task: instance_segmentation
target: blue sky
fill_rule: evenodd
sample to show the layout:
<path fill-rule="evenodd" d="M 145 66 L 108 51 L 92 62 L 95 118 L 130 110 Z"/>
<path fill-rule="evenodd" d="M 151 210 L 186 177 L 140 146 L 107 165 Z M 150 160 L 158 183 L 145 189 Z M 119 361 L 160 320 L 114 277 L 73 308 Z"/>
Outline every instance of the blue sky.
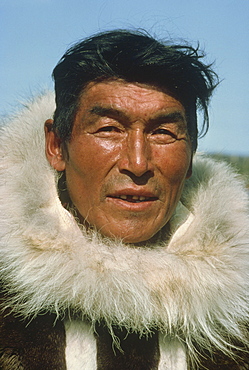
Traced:
<path fill-rule="evenodd" d="M 200 139 L 199 150 L 203 151 L 224 153 L 249 156 L 249 0 L 115 0 L 0 0 L 1 47 L 0 52 L 0 114 L 4 115 L 18 108 L 18 101 L 23 101 L 28 97 L 46 88 L 53 88 L 51 77 L 52 70 L 66 49 L 76 41 L 99 31 L 108 30 L 115 28 L 143 28 L 160 38 L 169 38 L 174 41 L 185 40 L 196 46 L 198 41 L 207 54 L 205 61 L 209 63 L 215 61 L 214 68 L 222 81 L 214 94 L 210 108 L 210 130 L 204 139 Z"/>

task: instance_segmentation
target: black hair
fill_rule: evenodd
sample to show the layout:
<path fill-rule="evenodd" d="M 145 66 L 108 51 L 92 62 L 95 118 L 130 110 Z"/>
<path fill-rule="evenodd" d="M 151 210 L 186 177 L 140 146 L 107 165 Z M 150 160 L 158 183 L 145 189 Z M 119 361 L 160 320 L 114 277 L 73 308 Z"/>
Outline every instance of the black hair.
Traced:
<path fill-rule="evenodd" d="M 65 53 L 53 71 L 53 76 L 55 84 L 56 100 L 56 110 L 54 116 L 54 127 L 62 141 L 70 140 L 72 128 L 80 97 L 88 82 L 109 79 L 122 79 L 128 82 L 134 82 L 150 84 L 170 93 L 180 101 L 185 108 L 188 122 L 188 130 L 192 143 L 192 150 L 196 151 L 198 134 L 197 123 L 197 110 L 202 109 L 204 118 L 200 133 L 205 134 L 208 128 L 209 121 L 208 116 L 208 104 L 212 93 L 218 82 L 218 78 L 209 65 L 206 65 L 199 60 L 204 56 L 199 50 L 188 45 L 178 45 L 159 41 L 144 32 L 140 31 L 116 30 L 97 34 L 76 44 Z"/>

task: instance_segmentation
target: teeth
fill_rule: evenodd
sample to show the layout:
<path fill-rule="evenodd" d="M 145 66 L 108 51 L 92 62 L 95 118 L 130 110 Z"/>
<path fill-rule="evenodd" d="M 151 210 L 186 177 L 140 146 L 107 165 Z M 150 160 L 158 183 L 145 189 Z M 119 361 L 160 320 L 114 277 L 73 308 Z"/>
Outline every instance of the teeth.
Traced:
<path fill-rule="evenodd" d="M 132 200 L 140 200 L 140 197 L 138 196 L 132 196 Z"/>
<path fill-rule="evenodd" d="M 135 195 L 134 196 L 130 195 L 120 195 L 119 198 L 123 199 L 121 200 L 137 201 L 145 201 L 147 198 L 143 196 L 139 196 Z"/>

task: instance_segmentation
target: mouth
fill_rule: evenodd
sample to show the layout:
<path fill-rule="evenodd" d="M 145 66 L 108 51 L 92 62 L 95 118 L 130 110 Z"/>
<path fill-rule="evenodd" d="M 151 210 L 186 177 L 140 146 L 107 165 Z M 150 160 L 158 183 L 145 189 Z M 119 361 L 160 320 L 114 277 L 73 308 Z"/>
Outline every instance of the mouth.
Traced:
<path fill-rule="evenodd" d="M 134 195 L 121 194 L 121 195 L 114 196 L 110 196 L 110 198 L 119 199 L 123 200 L 124 201 L 132 203 L 136 203 L 149 202 L 154 201 L 158 199 L 157 197 L 144 196 Z"/>

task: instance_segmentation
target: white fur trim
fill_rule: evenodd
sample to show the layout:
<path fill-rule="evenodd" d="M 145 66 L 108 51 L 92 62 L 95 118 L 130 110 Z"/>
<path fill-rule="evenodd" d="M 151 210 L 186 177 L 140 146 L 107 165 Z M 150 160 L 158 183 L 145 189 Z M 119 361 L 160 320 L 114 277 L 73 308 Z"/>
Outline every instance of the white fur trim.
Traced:
<path fill-rule="evenodd" d="M 162 242 L 152 249 L 127 246 L 119 242 L 102 240 L 96 233 L 90 237 L 81 230 L 74 219 L 62 206 L 57 196 L 56 175 L 47 163 L 44 153 L 43 122 L 51 116 L 54 108 L 53 95 L 48 94 L 36 100 L 2 128 L 0 135 L 0 213 L 3 217 L 0 222 L 1 243 L 0 248 L 0 258 L 3 278 L 13 296 L 9 303 L 26 316 L 38 314 L 42 310 L 55 311 L 59 314 L 68 308 L 76 310 L 94 321 L 104 318 L 108 325 L 122 325 L 131 330 L 143 333 L 158 326 L 164 333 L 177 336 L 180 332 L 190 348 L 193 340 L 206 347 L 211 343 L 224 350 L 226 336 L 242 337 L 240 323 L 248 320 L 249 263 L 248 238 L 248 201 L 246 193 L 236 175 L 224 163 L 216 163 L 210 159 L 197 156 L 194 163 L 193 176 L 187 181 L 181 201 L 188 210 L 178 209 L 172 220 L 173 236 L 169 244 Z M 181 229 L 177 230 L 183 222 Z"/>
<path fill-rule="evenodd" d="M 76 320 L 70 321 L 65 321 L 66 337 L 66 362 L 68 370 L 93 370 L 97 368 L 96 358 L 97 360 L 96 342 L 92 328 L 87 324 L 80 320 Z M 187 366 L 186 353 L 183 345 L 175 338 L 166 338 L 161 334 L 159 338 L 160 354 L 160 360 L 158 370 L 187 370 Z"/>
<path fill-rule="evenodd" d="M 160 347 L 160 360 L 158 370 L 187 370 L 187 363 L 186 352 L 184 347 L 177 338 L 166 338 L 161 335 L 159 339 Z"/>
<path fill-rule="evenodd" d="M 65 321 L 66 337 L 66 358 L 67 370 L 93 370 L 97 368 L 96 358 L 97 359 L 96 341 L 94 337 L 93 331 L 91 327 L 82 321 L 78 320 L 77 321 L 73 320 L 74 321 Z"/>

